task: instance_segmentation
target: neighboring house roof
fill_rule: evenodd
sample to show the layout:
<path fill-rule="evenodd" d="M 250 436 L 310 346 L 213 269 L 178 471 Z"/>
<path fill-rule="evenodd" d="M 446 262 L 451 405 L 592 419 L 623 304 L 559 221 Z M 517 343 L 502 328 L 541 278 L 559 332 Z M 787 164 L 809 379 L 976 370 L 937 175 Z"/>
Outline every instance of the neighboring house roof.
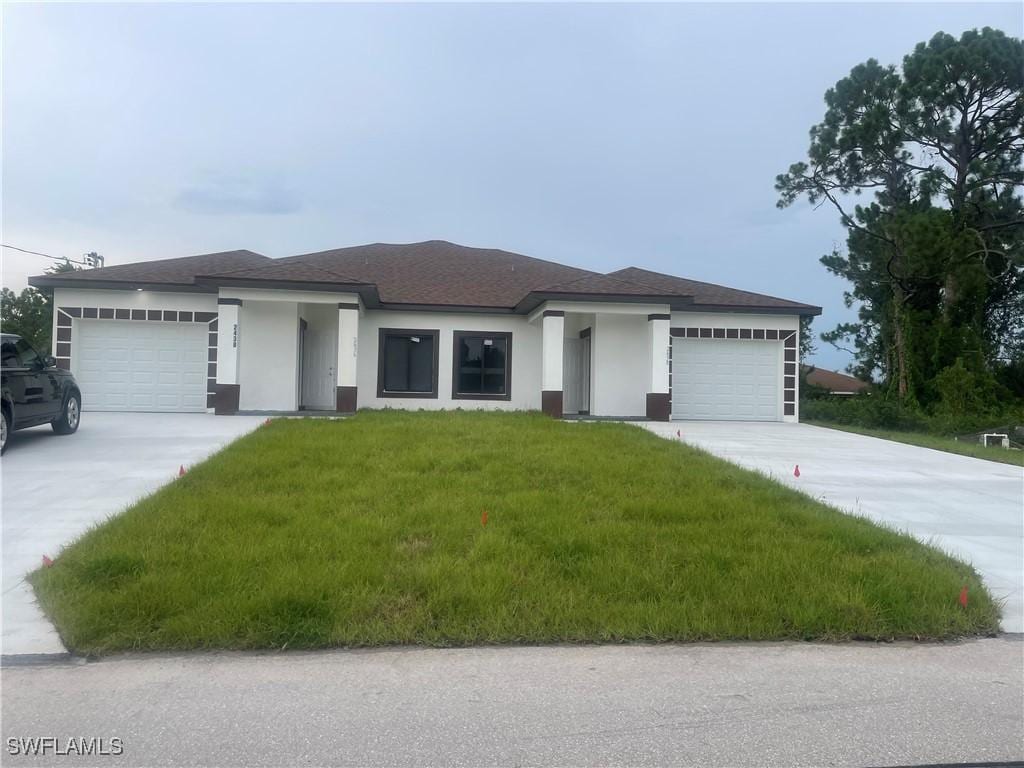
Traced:
<path fill-rule="evenodd" d="M 684 279 L 632 267 L 607 275 L 501 250 L 466 247 L 442 240 L 408 244 L 372 244 L 271 259 L 246 250 L 124 265 L 31 278 L 31 284 L 39 286 L 76 286 L 119 287 L 124 283 L 141 286 L 182 286 L 192 290 L 213 290 L 215 286 L 316 287 L 333 290 L 344 287 L 360 294 L 367 306 L 447 307 L 526 313 L 548 299 L 591 299 L 601 301 L 647 301 L 675 308 L 820 314 L 819 307 Z"/>
<path fill-rule="evenodd" d="M 862 392 L 870 389 L 870 384 L 852 376 L 838 372 L 804 365 L 802 369 L 806 382 L 810 385 L 826 389 L 835 394 L 852 394 Z"/>

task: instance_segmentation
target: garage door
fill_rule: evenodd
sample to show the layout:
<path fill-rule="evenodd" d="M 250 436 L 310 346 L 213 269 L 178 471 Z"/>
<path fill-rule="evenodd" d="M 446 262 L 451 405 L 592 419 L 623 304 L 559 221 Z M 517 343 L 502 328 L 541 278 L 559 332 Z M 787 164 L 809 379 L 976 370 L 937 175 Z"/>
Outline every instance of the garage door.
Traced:
<path fill-rule="evenodd" d="M 682 419 L 730 420 L 760 420 L 771 421 L 780 419 L 780 372 L 781 344 L 777 342 L 740 340 L 672 338 L 672 417 Z"/>
<path fill-rule="evenodd" d="M 204 411 L 206 407 L 207 371 L 207 325 L 197 323 L 77 320 L 73 370 L 83 393 L 83 409 L 97 411 Z"/>

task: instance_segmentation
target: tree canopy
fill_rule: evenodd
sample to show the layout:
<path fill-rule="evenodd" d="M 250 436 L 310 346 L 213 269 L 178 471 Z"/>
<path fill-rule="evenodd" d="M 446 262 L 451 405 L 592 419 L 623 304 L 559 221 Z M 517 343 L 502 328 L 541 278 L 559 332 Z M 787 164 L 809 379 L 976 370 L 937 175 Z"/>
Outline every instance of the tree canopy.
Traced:
<path fill-rule="evenodd" d="M 829 253 L 820 260 L 828 270 L 848 280 L 847 305 L 858 305 L 858 322 L 842 324 L 821 336 L 825 341 L 851 349 L 857 362 L 853 370 L 863 377 L 880 376 L 885 391 L 904 404 L 941 407 L 946 399 L 965 400 L 951 391 L 953 379 L 973 390 L 972 398 L 992 399 L 1002 393 L 995 381 L 1008 368 L 1024 365 L 1024 208 L 1020 195 L 1024 182 L 1024 45 L 1001 31 L 988 28 L 966 32 L 958 39 L 941 32 L 915 47 L 899 68 L 868 59 L 826 92 L 823 121 L 811 128 L 808 156 L 775 179 L 781 208 L 803 198 L 833 207 L 847 231 L 846 251 Z M 867 193 L 872 199 L 858 204 L 858 197 Z"/>

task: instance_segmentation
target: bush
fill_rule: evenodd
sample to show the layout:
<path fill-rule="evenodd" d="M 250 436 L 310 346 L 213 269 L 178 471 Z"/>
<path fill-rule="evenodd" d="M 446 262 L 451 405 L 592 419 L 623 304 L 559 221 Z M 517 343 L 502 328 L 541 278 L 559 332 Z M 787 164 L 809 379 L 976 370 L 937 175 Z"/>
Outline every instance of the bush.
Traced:
<path fill-rule="evenodd" d="M 801 419 L 811 421 L 821 421 L 844 425 L 917 431 L 928 431 L 928 418 L 915 408 L 904 407 L 878 393 L 839 397 L 806 399 L 801 402 Z"/>

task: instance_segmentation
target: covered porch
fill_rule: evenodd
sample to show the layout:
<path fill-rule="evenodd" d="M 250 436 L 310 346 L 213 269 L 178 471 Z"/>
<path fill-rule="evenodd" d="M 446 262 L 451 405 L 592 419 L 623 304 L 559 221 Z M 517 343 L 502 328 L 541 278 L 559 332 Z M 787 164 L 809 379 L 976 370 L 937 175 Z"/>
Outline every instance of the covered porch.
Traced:
<path fill-rule="evenodd" d="M 549 302 L 530 318 L 542 326 L 542 364 L 541 403 L 543 411 L 556 418 L 580 416 L 668 421 L 670 417 L 670 311 L 668 306 L 628 303 Z"/>
<path fill-rule="evenodd" d="M 235 289 L 221 288 L 218 298 L 218 332 L 216 342 L 216 360 L 211 363 L 216 379 L 214 409 L 216 413 L 287 413 L 302 412 L 353 413 L 357 406 L 356 381 L 360 306 L 358 297 L 353 294 L 255 289 Z"/>

